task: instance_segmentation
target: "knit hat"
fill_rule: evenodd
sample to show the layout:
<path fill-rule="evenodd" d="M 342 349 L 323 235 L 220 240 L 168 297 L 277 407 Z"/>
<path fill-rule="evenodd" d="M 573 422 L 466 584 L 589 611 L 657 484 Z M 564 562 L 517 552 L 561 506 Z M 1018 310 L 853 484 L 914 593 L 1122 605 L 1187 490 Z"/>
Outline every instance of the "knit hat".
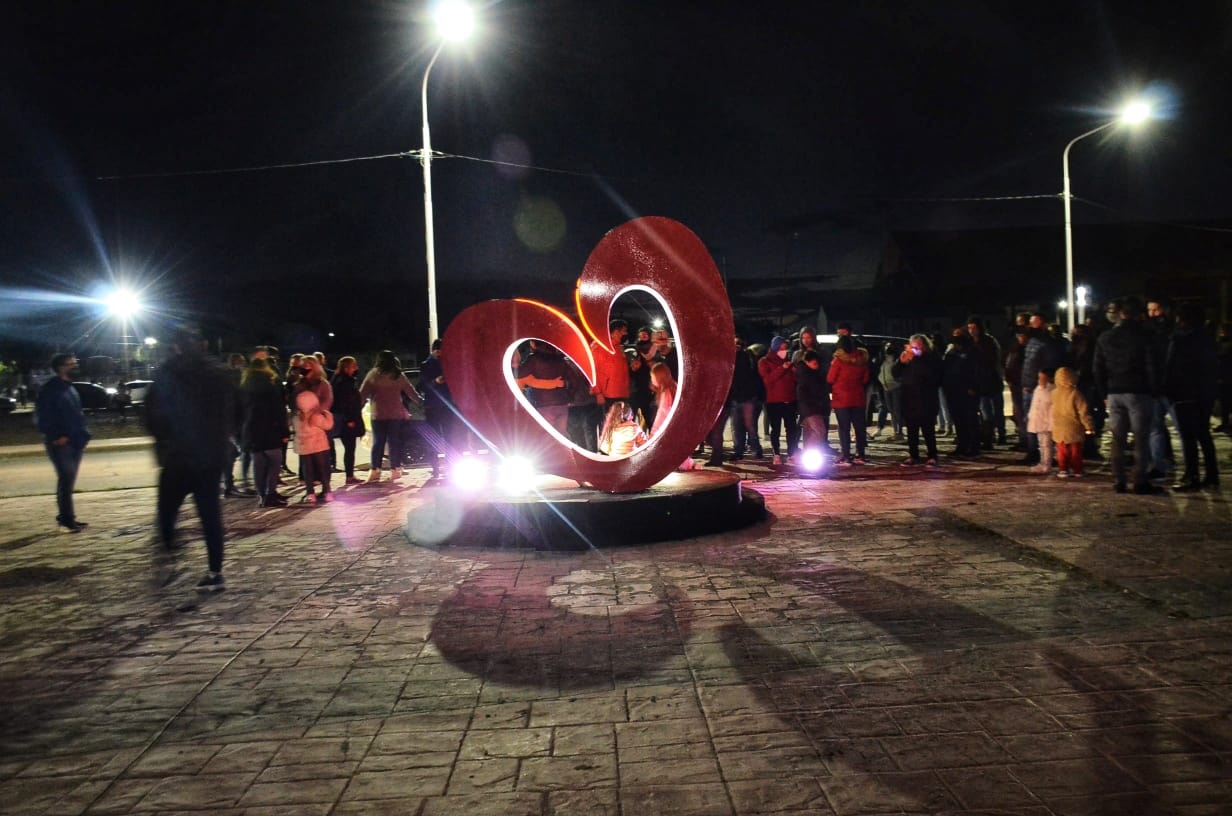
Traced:
<path fill-rule="evenodd" d="M 774 336 L 770 343 L 770 353 L 777 353 L 780 348 L 787 344 L 787 340 L 781 336 Z"/>

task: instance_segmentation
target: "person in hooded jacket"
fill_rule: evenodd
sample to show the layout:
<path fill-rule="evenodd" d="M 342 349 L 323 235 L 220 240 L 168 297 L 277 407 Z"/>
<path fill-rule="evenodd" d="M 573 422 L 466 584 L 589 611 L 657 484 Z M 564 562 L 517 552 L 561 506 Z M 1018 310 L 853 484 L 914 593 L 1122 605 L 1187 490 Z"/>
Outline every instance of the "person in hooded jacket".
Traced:
<path fill-rule="evenodd" d="M 758 372 L 765 385 L 766 393 L 765 409 L 770 426 L 769 434 L 774 464 L 782 464 L 796 453 L 797 430 L 796 377 L 794 365 L 788 357 L 788 341 L 780 336 L 775 336 L 771 341 L 769 352 L 758 363 Z M 780 444 L 785 430 L 786 460 L 782 457 Z"/>
<path fill-rule="evenodd" d="M 839 340 L 826 378 L 831 388 L 831 404 L 837 419 L 840 450 L 838 465 L 865 464 L 866 432 L 865 414 L 866 402 L 866 391 L 870 376 L 867 350 L 857 346 L 853 337 L 843 335 Z M 855 458 L 851 457 L 851 434 L 854 426 L 856 446 Z"/>
<path fill-rule="evenodd" d="M 288 501 L 277 492 L 284 448 L 290 437 L 287 408 L 277 373 L 265 359 L 254 357 L 248 364 L 242 376 L 240 387 L 240 398 L 242 419 L 240 436 L 241 446 L 251 459 L 259 507 L 285 506 Z"/>
<path fill-rule="evenodd" d="M 893 375 L 900 382 L 903 410 L 903 422 L 907 429 L 909 456 L 902 464 L 908 466 L 921 464 L 919 453 L 919 440 L 922 433 L 925 441 L 927 458 L 924 462 L 929 468 L 938 466 L 935 423 L 939 408 L 939 389 L 942 377 L 942 365 L 927 336 L 914 333 L 892 368 Z"/>
<path fill-rule="evenodd" d="M 298 392 L 295 398 L 294 427 L 295 431 L 295 450 L 303 464 L 305 492 L 303 500 L 306 504 L 328 503 L 333 501 L 330 485 L 330 469 L 328 459 L 329 442 L 328 431 L 333 428 L 334 421 L 331 413 L 322 407 L 315 393 L 310 389 L 303 389 Z M 313 490 L 316 484 L 322 485 L 319 501 Z"/>
<path fill-rule="evenodd" d="M 952 337 L 951 344 L 944 355 L 942 388 L 951 414 L 956 432 L 955 456 L 972 458 L 980 456 L 979 429 L 979 407 L 980 361 L 971 337 L 963 329 L 957 329 Z"/>
<path fill-rule="evenodd" d="M 1055 373 L 1053 390 L 1051 396 L 1051 412 L 1052 438 L 1057 454 L 1058 478 L 1081 478 L 1084 474 L 1084 440 L 1094 433 L 1094 424 L 1087 400 L 1078 386 L 1079 378 L 1075 369 L 1061 366 Z"/>
<path fill-rule="evenodd" d="M 197 584 L 198 590 L 217 591 L 226 587 L 222 572 L 224 537 L 218 487 L 224 470 L 231 467 L 232 435 L 234 428 L 234 388 L 225 368 L 204 355 L 204 340 L 196 329 L 183 328 L 176 331 L 171 344 L 173 356 L 160 368 L 159 376 L 150 387 L 145 403 L 147 425 L 155 440 L 156 457 L 161 469 L 158 486 L 157 513 L 160 534 L 165 548 L 176 549 L 175 532 L 178 511 L 188 494 L 192 494 L 205 536 L 207 549 L 208 571 Z"/>

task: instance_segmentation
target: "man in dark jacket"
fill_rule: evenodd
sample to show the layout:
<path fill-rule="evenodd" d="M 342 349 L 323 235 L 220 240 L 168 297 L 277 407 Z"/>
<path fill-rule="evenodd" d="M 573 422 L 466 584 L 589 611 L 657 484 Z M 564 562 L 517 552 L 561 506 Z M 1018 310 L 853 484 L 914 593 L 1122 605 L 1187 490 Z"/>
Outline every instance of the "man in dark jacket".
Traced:
<path fill-rule="evenodd" d="M 733 459 L 738 460 L 744 458 L 747 449 L 756 458 L 761 458 L 763 454 L 757 428 L 757 406 L 761 383 L 756 364 L 741 338 L 736 337 L 732 386 L 730 390 L 732 435 L 733 439 Z"/>
<path fill-rule="evenodd" d="M 162 368 L 147 397 L 146 404 L 147 423 L 155 441 L 156 456 L 162 469 L 159 480 L 157 513 L 160 533 L 165 548 L 175 549 L 175 525 L 178 512 L 186 496 L 192 493 L 205 536 L 208 556 L 208 571 L 196 586 L 204 590 L 222 590 L 226 584 L 221 572 L 223 559 L 223 535 L 218 486 L 223 470 L 230 467 L 230 442 L 234 413 L 234 390 L 226 369 L 204 355 L 203 342 L 199 333 L 191 329 L 179 329 L 172 339 L 173 355 Z"/>
<path fill-rule="evenodd" d="M 1215 340 L 1204 324 L 1203 308 L 1197 304 L 1186 304 L 1178 309 L 1176 328 L 1171 335 L 1166 357 L 1163 390 L 1174 409 L 1184 457 L 1184 476 L 1172 489 L 1185 491 L 1218 486 L 1218 466 L 1210 426 L 1210 419 L 1217 390 L 1218 362 Z M 1198 452 L 1200 446 L 1204 459 L 1205 477 L 1199 481 Z"/>
<path fill-rule="evenodd" d="M 1155 396 L 1159 391 L 1153 335 L 1143 324 L 1144 313 L 1141 300 L 1127 296 L 1116 303 L 1117 324 L 1102 334 L 1097 341 L 1093 367 L 1098 392 L 1105 395 L 1111 435 L 1110 457 L 1117 493 L 1127 492 L 1124 449 L 1131 429 L 1134 437 L 1134 492 L 1141 494 L 1159 492 L 1148 481 L 1150 427 Z"/>
<path fill-rule="evenodd" d="M 79 362 L 71 352 L 54 355 L 50 364 L 56 376 L 43 385 L 39 392 L 36 404 L 36 422 L 43 435 L 45 447 L 57 475 L 58 530 L 62 533 L 78 533 L 88 525 L 76 519 L 73 501 L 74 485 L 83 455 L 90 436 L 86 428 L 80 397 L 71 382 Z"/>

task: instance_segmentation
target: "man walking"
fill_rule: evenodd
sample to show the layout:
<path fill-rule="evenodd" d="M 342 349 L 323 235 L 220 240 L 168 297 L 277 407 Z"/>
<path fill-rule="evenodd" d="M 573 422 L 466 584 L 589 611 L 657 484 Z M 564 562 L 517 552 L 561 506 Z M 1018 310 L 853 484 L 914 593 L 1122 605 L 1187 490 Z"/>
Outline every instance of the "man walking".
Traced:
<path fill-rule="evenodd" d="M 43 385 L 39 392 L 36 404 L 37 425 L 44 437 L 45 448 L 57 474 L 58 531 L 62 533 L 78 533 L 88 525 L 75 519 L 73 492 L 78 471 L 90 435 L 86 428 L 80 397 L 71 383 L 79 362 L 73 353 L 59 353 L 52 358 L 50 365 L 56 376 Z"/>
<path fill-rule="evenodd" d="M 172 340 L 173 354 L 150 389 L 146 402 L 147 422 L 155 441 L 156 455 L 162 470 L 159 478 L 157 516 L 162 543 L 169 549 L 175 549 L 175 527 L 177 514 L 186 496 L 192 493 L 204 533 L 208 556 L 208 572 L 197 584 L 199 589 L 211 591 L 224 589 L 225 581 L 222 575 L 223 533 L 218 486 L 222 473 L 231 465 L 230 444 L 234 413 L 234 391 L 225 368 L 204 356 L 201 336 L 192 329 L 179 329 Z"/>

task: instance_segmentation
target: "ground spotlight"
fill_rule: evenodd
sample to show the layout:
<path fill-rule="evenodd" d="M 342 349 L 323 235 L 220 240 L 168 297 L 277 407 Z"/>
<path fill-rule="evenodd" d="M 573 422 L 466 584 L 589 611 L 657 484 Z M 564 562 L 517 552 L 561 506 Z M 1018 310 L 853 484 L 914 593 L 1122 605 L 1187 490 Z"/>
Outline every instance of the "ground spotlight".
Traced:
<path fill-rule="evenodd" d="M 489 480 L 489 470 L 487 462 L 475 456 L 464 455 L 456 459 L 451 469 L 452 481 L 455 487 L 468 492 L 478 492 L 486 488 Z"/>
<path fill-rule="evenodd" d="M 806 470 L 812 472 L 817 472 L 823 469 L 825 462 L 825 458 L 821 450 L 815 448 L 811 448 L 804 451 L 801 458 L 802 467 Z"/>
<path fill-rule="evenodd" d="M 501 490 L 510 495 L 519 495 L 525 493 L 533 487 L 536 473 L 536 468 L 531 460 L 518 456 L 510 456 L 504 458 L 498 469 L 497 482 Z"/>

